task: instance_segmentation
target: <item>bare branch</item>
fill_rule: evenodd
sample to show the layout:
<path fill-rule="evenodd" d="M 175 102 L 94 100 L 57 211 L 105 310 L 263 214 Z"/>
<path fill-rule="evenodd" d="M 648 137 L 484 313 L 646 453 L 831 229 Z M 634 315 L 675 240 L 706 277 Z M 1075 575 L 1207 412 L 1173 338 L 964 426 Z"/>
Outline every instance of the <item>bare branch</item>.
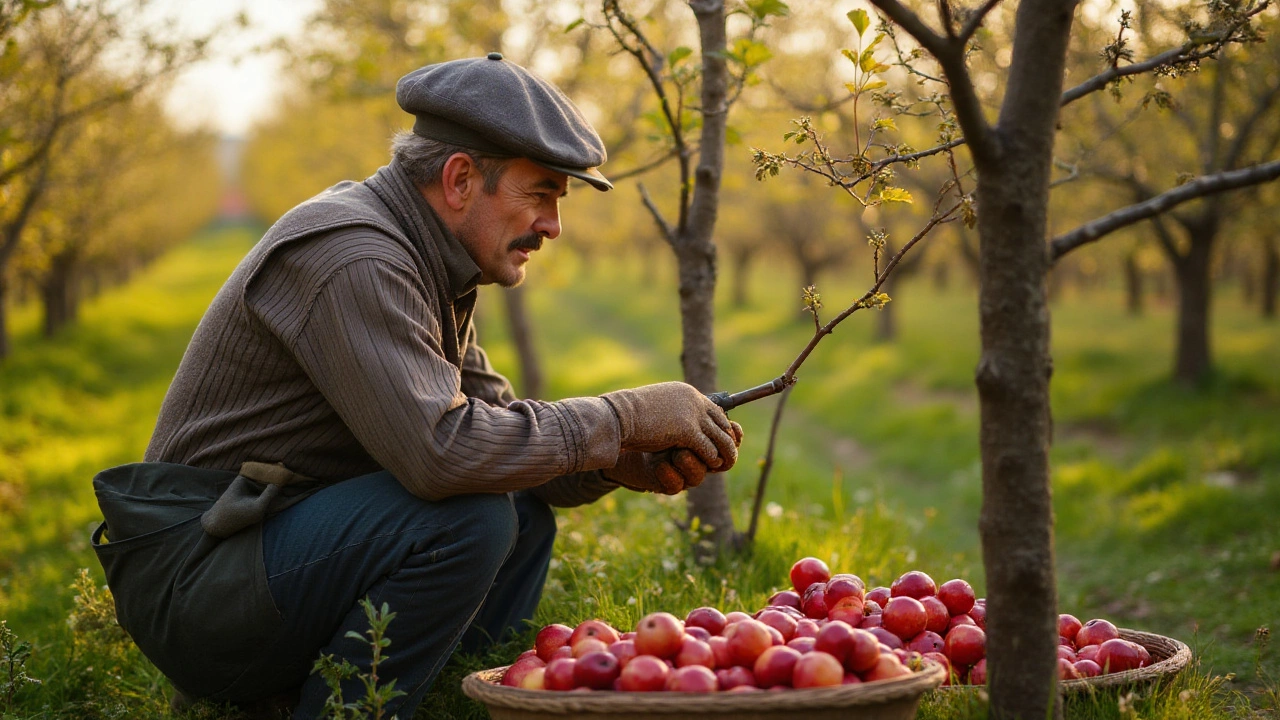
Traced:
<path fill-rule="evenodd" d="M 896 0 L 872 0 L 872 4 L 884 13 L 891 20 L 909 33 L 923 47 L 936 57 L 945 52 L 949 44 L 947 39 L 939 35 L 926 25 L 919 16 Z"/>
<path fill-rule="evenodd" d="M 1072 250 L 1097 240 L 1114 231 L 1140 221 L 1166 212 L 1174 207 L 1190 200 L 1235 189 L 1272 181 L 1280 177 L 1280 159 L 1243 169 L 1203 176 L 1142 202 L 1121 209 L 1085 224 L 1050 241 L 1050 260 L 1055 261 Z"/>
<path fill-rule="evenodd" d="M 1120 67 L 1111 67 L 1063 93 L 1061 105 L 1065 106 L 1089 94 L 1105 88 L 1108 83 L 1119 78 L 1148 72 L 1163 66 L 1194 61 L 1211 57 L 1234 38 L 1236 33 L 1248 20 L 1268 7 L 1269 3 L 1264 2 L 1243 17 L 1240 22 L 1209 38 L 1198 38 L 1191 40 L 1179 47 L 1166 51 L 1144 61 Z"/>
<path fill-rule="evenodd" d="M 977 31 L 980 27 L 987 14 L 999 4 L 1002 0 L 986 0 L 982 6 L 974 11 L 958 34 L 957 39 L 962 43 L 967 43 Z"/>
<path fill-rule="evenodd" d="M 670 225 L 652 200 L 646 188 L 643 183 L 638 183 L 638 189 L 644 205 L 650 213 L 658 227 L 665 241 L 674 247 L 676 240 L 675 230 Z"/>
<path fill-rule="evenodd" d="M 610 173 L 610 181 L 616 182 L 638 176 L 644 174 L 661 166 L 673 158 L 678 157 L 678 149 L 672 148 L 647 162 L 640 165 L 618 173 Z"/>
<path fill-rule="evenodd" d="M 751 517 L 745 537 L 748 544 L 754 540 L 758 526 L 758 522 L 769 475 L 772 468 L 777 435 L 785 405 L 793 386 L 788 385 L 782 391 L 774 412 L 765 456 L 762 463 L 756 490 Z"/>

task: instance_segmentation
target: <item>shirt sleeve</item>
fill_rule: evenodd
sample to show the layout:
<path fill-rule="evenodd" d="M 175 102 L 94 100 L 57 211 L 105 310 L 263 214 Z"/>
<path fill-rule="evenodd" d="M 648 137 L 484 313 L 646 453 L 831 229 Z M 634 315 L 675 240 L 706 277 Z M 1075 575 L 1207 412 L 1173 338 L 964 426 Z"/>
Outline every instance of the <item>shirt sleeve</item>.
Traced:
<path fill-rule="evenodd" d="M 410 270 L 380 258 L 361 258 L 344 265 L 329 276 L 317 292 L 299 331 L 289 344 L 301 367 L 369 454 L 415 495 L 431 500 L 472 492 L 505 492 L 536 487 L 559 476 L 611 467 L 620 452 L 620 433 L 616 416 L 605 400 L 598 398 L 574 398 L 552 403 L 527 400 L 495 405 L 462 392 L 463 376 L 477 377 L 472 370 L 461 370 L 446 360 L 440 346 L 441 329 L 422 293 L 422 280 Z M 469 363 L 481 363 L 479 354 Z"/>
<path fill-rule="evenodd" d="M 491 364 L 486 353 L 478 344 L 475 324 L 470 322 L 467 330 L 461 370 L 461 391 L 467 396 L 481 399 L 493 405 L 506 405 L 518 399 L 509 380 L 495 369 Z"/>

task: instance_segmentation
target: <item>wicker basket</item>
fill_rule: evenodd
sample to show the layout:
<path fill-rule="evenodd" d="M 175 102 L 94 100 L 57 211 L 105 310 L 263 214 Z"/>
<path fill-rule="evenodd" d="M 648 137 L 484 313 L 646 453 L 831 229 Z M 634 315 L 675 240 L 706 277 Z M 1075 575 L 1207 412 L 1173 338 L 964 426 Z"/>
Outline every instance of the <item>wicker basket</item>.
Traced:
<path fill-rule="evenodd" d="M 1135 642 L 1145 647 L 1152 657 L 1152 664 L 1141 668 L 1074 680 L 1060 682 L 1061 690 L 1068 696 L 1090 692 L 1105 688 L 1142 685 L 1172 678 L 1184 669 L 1191 659 L 1191 652 L 1188 646 L 1178 640 L 1151 633 L 1121 628 L 1119 632 L 1122 639 Z M 958 686 L 942 686 L 940 690 L 951 691 L 976 690 L 981 686 L 962 685 Z"/>
<path fill-rule="evenodd" d="M 577 720 L 611 720 L 619 718 L 635 718 L 639 720 L 700 720 L 707 717 L 737 720 L 778 720 L 802 715 L 808 720 L 909 720 L 914 717 L 921 695 L 944 681 L 945 672 L 941 666 L 928 664 L 925 669 L 908 677 L 853 685 L 776 692 L 689 694 L 666 692 L 650 693 L 596 692 L 562 692 L 527 690 L 498 685 L 506 668 L 497 668 L 470 674 L 462 683 L 463 691 L 470 697 L 485 704 L 494 720 L 532 720 L 542 718 L 573 718 Z"/>

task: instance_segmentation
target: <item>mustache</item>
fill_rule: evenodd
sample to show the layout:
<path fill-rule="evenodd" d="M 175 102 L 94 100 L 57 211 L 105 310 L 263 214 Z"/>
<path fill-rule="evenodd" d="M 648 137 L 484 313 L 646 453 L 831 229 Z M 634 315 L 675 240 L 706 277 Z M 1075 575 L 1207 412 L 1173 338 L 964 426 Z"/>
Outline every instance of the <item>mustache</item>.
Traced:
<path fill-rule="evenodd" d="M 532 232 L 514 239 L 510 242 L 508 248 L 509 251 L 522 250 L 530 250 L 535 251 L 541 249 L 543 242 L 543 237 L 537 233 Z"/>

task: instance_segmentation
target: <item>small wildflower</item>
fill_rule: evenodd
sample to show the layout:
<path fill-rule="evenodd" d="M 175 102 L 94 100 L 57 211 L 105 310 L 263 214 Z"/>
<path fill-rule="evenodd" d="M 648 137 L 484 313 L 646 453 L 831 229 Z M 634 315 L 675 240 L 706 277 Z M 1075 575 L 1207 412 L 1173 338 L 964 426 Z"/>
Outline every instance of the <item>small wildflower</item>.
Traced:
<path fill-rule="evenodd" d="M 783 509 L 782 506 L 775 502 L 768 502 L 765 511 L 769 517 L 776 519 L 781 517 L 783 513 Z"/>

